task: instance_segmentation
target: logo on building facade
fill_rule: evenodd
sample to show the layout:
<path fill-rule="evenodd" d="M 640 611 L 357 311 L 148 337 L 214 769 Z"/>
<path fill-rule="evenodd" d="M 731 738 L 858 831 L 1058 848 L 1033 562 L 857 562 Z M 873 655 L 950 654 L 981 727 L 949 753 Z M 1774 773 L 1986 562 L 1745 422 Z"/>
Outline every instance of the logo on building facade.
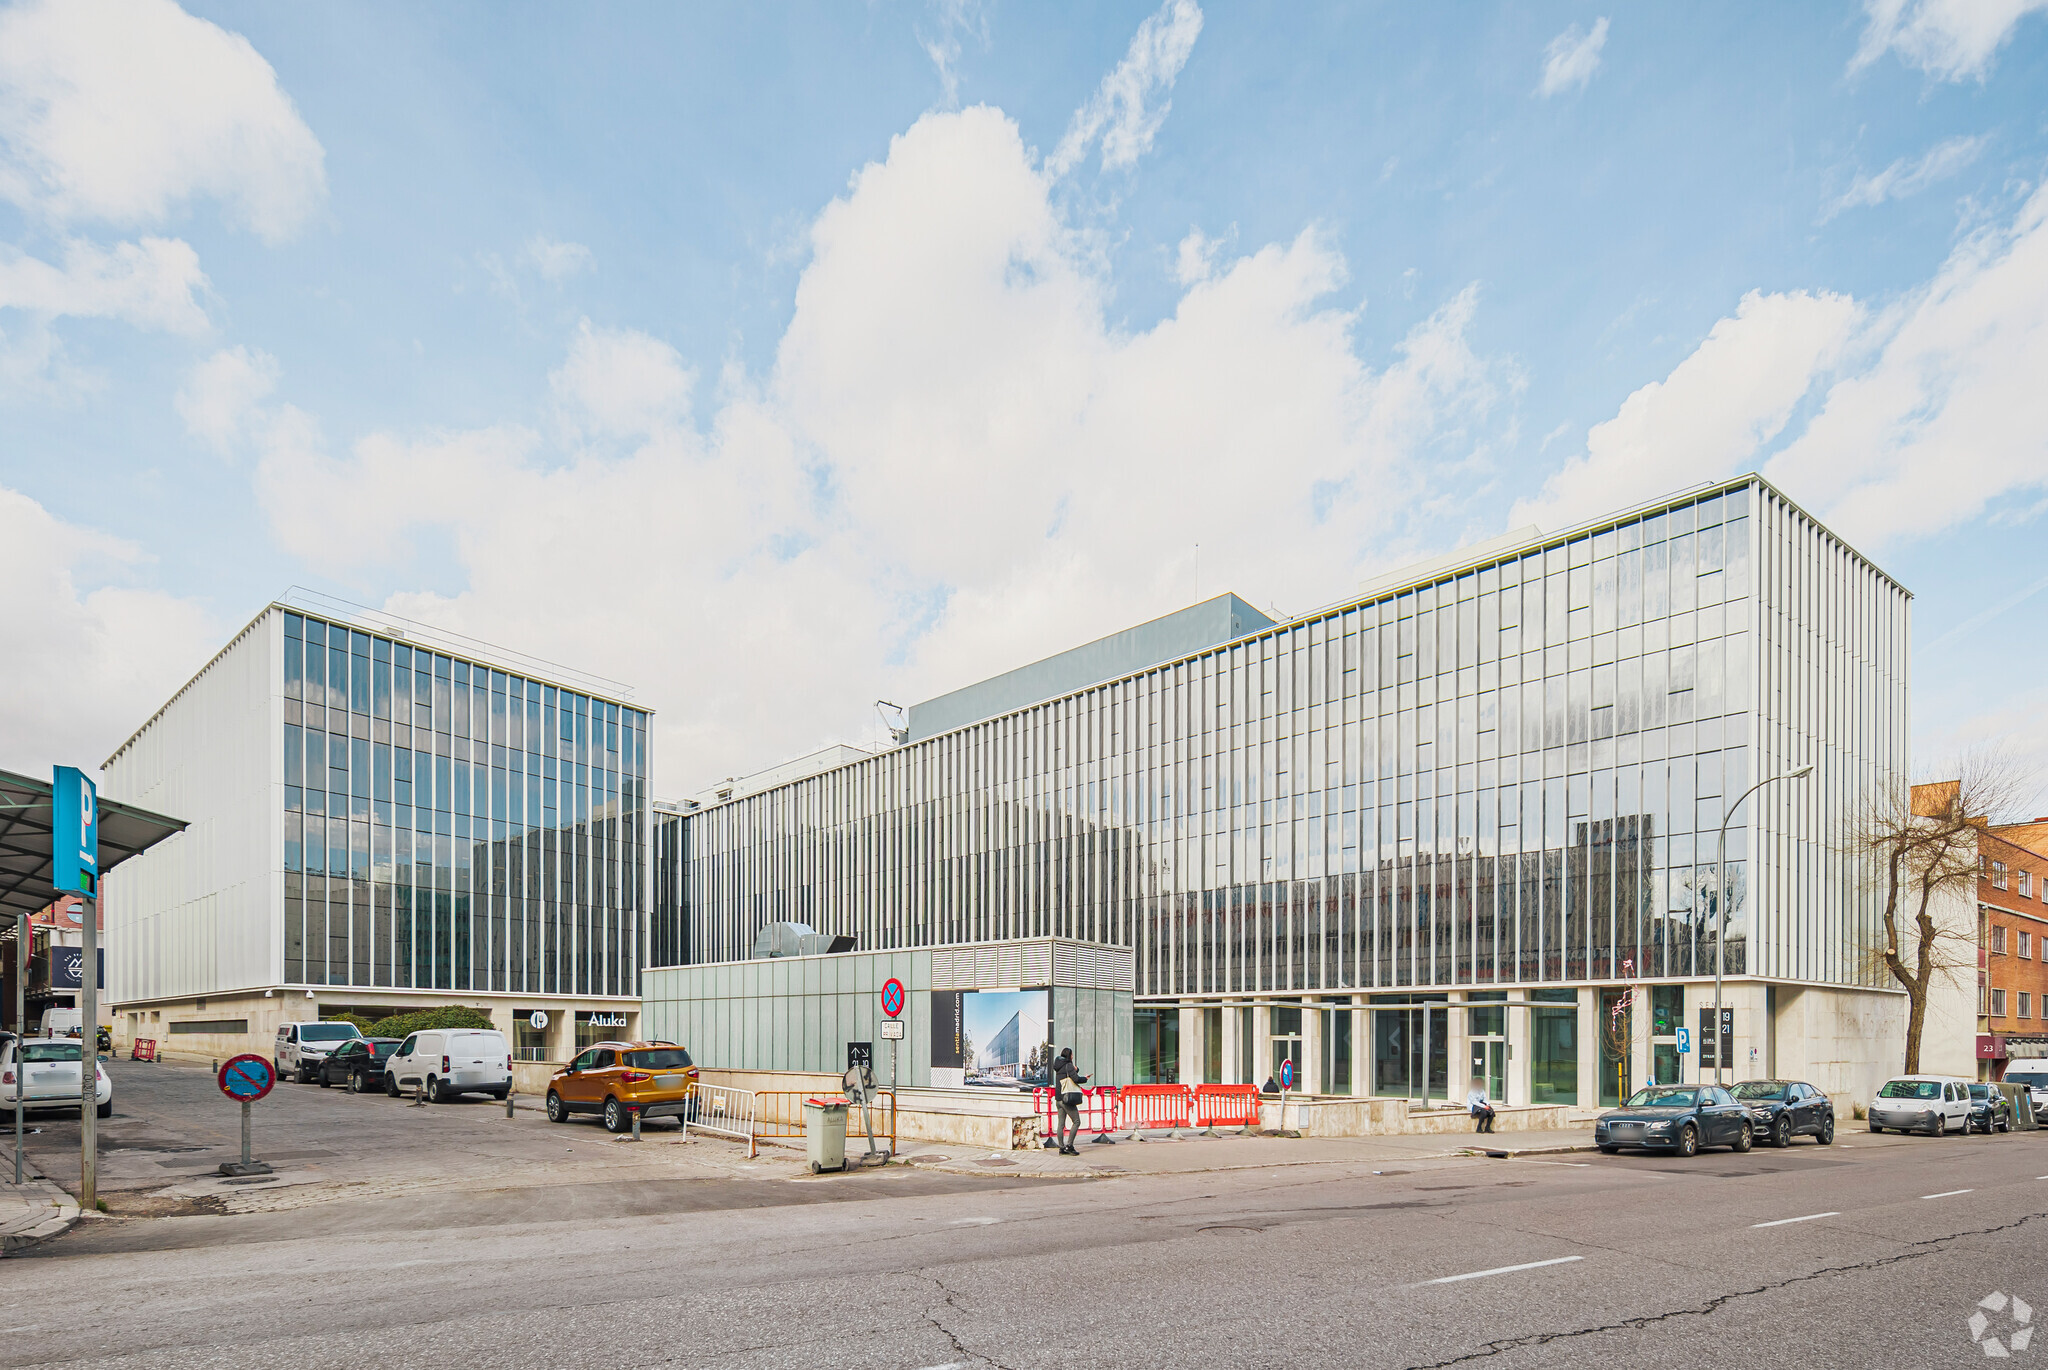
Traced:
<path fill-rule="evenodd" d="M 1987 1358 L 2008 1358 L 2012 1353 L 2026 1350 L 2030 1343 L 2032 1307 L 2017 1296 L 2009 1296 L 2002 1292 L 1995 1291 L 1979 1302 L 1968 1322 L 1973 1342 L 1979 1345 Z"/>

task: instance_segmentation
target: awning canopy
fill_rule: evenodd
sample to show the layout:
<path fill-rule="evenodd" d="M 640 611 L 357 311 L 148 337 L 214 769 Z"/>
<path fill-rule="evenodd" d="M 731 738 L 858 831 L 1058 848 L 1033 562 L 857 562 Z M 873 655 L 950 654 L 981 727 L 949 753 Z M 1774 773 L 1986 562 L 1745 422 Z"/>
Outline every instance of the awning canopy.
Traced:
<path fill-rule="evenodd" d="M 39 911 L 60 897 L 53 884 L 53 810 L 51 781 L 0 770 L 0 911 L 25 917 Z M 125 859 L 139 854 L 186 827 L 186 822 L 102 798 L 98 799 L 98 860 L 101 876 Z"/>

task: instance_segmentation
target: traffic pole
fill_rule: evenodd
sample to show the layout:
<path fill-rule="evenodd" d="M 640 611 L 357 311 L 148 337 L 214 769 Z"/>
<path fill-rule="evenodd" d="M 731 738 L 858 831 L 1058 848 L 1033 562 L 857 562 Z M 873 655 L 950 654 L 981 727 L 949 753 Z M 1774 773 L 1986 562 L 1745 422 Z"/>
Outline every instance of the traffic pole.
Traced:
<path fill-rule="evenodd" d="M 22 1060 L 22 1044 L 27 1036 L 25 1013 L 25 984 L 28 966 L 27 945 L 33 931 L 27 912 L 18 912 L 16 918 L 16 968 L 14 984 L 16 990 L 14 1019 L 16 1032 L 14 1117 L 15 1133 L 15 1161 L 14 1180 L 17 1187 L 23 1183 L 23 1155 L 25 1071 Z"/>
<path fill-rule="evenodd" d="M 79 975 L 81 1014 L 81 1180 L 79 1199 L 81 1212 L 97 1211 L 96 1184 L 96 1166 L 98 991 L 97 894 L 83 899 L 82 950 Z"/>

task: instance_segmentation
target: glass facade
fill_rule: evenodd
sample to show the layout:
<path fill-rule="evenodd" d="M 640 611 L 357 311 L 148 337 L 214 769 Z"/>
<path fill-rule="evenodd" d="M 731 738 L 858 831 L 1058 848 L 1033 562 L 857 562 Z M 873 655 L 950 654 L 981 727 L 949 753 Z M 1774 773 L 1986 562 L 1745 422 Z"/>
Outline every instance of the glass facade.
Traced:
<path fill-rule="evenodd" d="M 648 715 L 625 705 L 318 618 L 284 613 L 283 677 L 285 980 L 291 984 L 576 995 L 637 996 L 645 899 Z"/>
<path fill-rule="evenodd" d="M 1767 788 L 1728 828 L 1726 967 L 1730 973 L 1866 986 L 1876 907 L 1836 840 L 1857 794 L 1906 766 L 1906 592 L 1760 480 L 1749 478 L 1619 517 L 1266 630 L 1197 655 L 691 813 L 660 816 L 653 963 L 741 960 L 765 922 L 793 919 L 875 949 L 1052 935 L 1135 947 L 1139 995 L 1181 1002 L 1321 991 L 1590 983 L 1712 975 L 1722 887 L 1714 845 L 1725 807 L 1756 779 L 1813 760 L 1812 780 Z M 1541 1029 L 1550 1097 L 1568 1098 L 1580 1045 L 1569 1012 Z M 1438 1063 L 1375 1028 L 1371 1052 L 1434 1094 Z"/>

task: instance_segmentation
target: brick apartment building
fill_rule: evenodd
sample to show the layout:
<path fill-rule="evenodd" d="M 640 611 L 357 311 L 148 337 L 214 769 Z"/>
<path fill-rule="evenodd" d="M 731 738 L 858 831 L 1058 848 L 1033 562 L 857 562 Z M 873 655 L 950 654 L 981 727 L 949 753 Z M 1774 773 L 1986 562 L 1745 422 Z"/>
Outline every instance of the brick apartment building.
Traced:
<path fill-rule="evenodd" d="M 1978 842 L 1980 873 L 1978 885 L 1980 988 L 1977 1054 L 1984 1079 L 2001 1079 L 2012 1060 L 2048 1058 L 2048 854 L 2048 818 L 1987 829 Z"/>

